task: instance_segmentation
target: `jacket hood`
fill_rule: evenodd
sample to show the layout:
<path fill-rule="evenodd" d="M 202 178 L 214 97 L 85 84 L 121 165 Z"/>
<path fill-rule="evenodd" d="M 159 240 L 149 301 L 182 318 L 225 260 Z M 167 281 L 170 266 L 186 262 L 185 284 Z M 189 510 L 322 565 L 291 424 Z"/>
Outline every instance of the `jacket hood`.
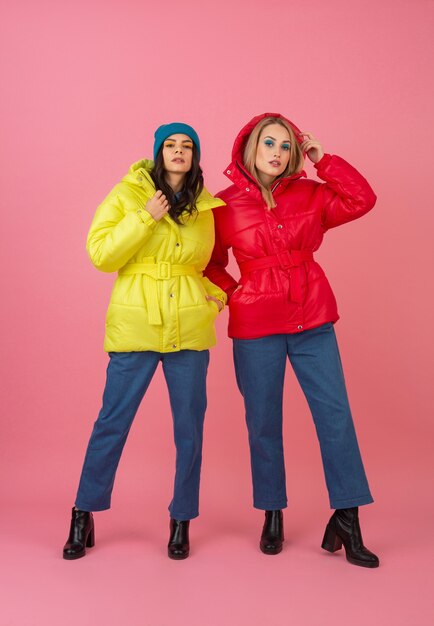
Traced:
<path fill-rule="evenodd" d="M 235 140 L 232 152 L 232 160 L 242 165 L 243 163 L 243 151 L 249 136 L 257 124 L 263 119 L 268 117 L 272 117 L 284 120 L 290 125 L 294 132 L 297 140 L 300 145 L 302 142 L 302 138 L 300 138 L 300 129 L 286 117 L 278 113 L 267 112 L 256 116 L 243 127 L 237 136 Z"/>
<path fill-rule="evenodd" d="M 154 167 L 154 162 L 151 160 L 143 159 L 131 165 L 127 174 L 122 178 L 122 182 L 128 183 L 133 185 L 137 185 L 149 191 L 155 193 L 155 186 L 150 175 L 150 173 Z"/>
<path fill-rule="evenodd" d="M 243 163 L 243 154 L 248 138 L 256 125 L 263 119 L 268 117 L 272 117 L 284 120 L 290 125 L 294 132 L 297 142 L 301 145 L 303 139 L 300 135 L 301 131 L 294 123 L 284 116 L 278 113 L 267 112 L 256 116 L 249 121 L 239 132 L 235 140 L 232 152 L 232 162 L 224 172 L 227 177 L 237 184 L 238 182 L 238 176 L 234 173 L 241 170 L 243 174 L 243 179 L 246 175 L 251 180 L 251 176 L 246 170 Z M 305 172 L 302 171 L 286 179 L 287 180 L 300 177 L 301 176 L 306 176 Z"/>
<path fill-rule="evenodd" d="M 149 196 L 153 196 L 156 190 L 155 185 L 151 177 L 150 173 L 154 167 L 154 162 L 151 160 L 144 159 L 132 164 L 127 174 L 122 179 L 122 183 L 142 188 Z M 211 195 L 205 187 L 204 187 L 196 203 L 197 211 L 202 211 L 212 209 L 225 204 L 222 200 Z"/>

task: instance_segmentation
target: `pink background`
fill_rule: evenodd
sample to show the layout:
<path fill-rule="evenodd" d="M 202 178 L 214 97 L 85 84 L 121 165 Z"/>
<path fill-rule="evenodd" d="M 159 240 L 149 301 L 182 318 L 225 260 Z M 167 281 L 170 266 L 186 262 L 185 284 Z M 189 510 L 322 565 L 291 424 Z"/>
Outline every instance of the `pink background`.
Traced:
<path fill-rule="evenodd" d="M 0 16 L 1 74 L 1 154 L 2 408 L 2 549 L 0 623 L 4 626 L 91 624 L 241 626 L 262 624 L 316 626 L 366 623 L 399 626 L 433 624 L 428 585 L 432 580 L 433 466 L 432 459 L 433 421 L 432 156 L 433 144 L 432 32 L 434 4 L 427 0 L 339 0 L 204 2 L 82 1 L 18 1 L 3 3 Z M 96 546 L 85 559 L 67 563 L 60 557 L 88 436 L 100 405 L 107 359 L 102 350 L 104 315 L 114 277 L 94 271 L 85 252 L 85 238 L 96 207 L 133 161 L 150 156 L 155 127 L 177 119 L 193 124 L 201 137 L 206 185 L 214 193 L 228 184 L 223 174 L 236 133 L 254 114 L 277 109 L 320 139 L 326 151 L 343 156 L 362 171 L 379 195 L 375 210 L 365 218 L 329 233 L 318 256 L 337 295 L 341 317 L 337 330 L 359 438 L 376 503 L 360 511 L 366 543 L 382 557 L 382 566 L 375 572 L 353 567 L 319 549 L 329 510 L 313 423 L 293 375 L 288 368 L 285 398 L 285 445 L 290 505 L 285 514 L 287 539 L 283 553 L 272 559 L 261 554 L 257 547 L 263 515 L 251 507 L 250 470 L 242 404 L 235 385 L 225 311 L 218 321 L 219 345 L 212 351 L 202 485 L 201 517 L 192 524 L 192 556 L 181 564 L 166 557 L 168 510 L 172 487 L 174 456 L 168 400 L 161 372 L 156 375 L 135 422 L 117 476 L 112 511 L 96 515 Z"/>

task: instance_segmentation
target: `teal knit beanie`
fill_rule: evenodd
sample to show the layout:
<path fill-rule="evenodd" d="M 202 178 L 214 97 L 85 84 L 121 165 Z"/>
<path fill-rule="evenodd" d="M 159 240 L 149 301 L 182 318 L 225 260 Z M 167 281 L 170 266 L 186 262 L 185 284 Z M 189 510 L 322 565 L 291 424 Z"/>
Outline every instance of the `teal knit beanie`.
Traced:
<path fill-rule="evenodd" d="M 162 125 L 155 131 L 154 140 L 154 162 L 155 162 L 158 152 L 165 139 L 166 139 L 171 135 L 178 133 L 187 135 L 191 138 L 197 149 L 199 158 L 200 158 L 200 143 L 199 138 L 195 130 L 187 124 L 179 122 L 173 122 L 173 123 Z"/>

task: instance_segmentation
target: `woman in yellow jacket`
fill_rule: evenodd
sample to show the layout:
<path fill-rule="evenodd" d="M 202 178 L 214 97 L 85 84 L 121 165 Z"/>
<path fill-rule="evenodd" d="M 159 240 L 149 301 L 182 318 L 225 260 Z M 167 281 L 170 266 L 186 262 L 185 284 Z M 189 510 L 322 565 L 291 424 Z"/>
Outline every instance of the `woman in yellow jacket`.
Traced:
<path fill-rule="evenodd" d="M 85 555 L 87 547 L 94 546 L 94 524 L 92 512 L 109 509 L 116 470 L 132 422 L 157 366 L 161 362 L 168 389 L 173 417 L 176 452 L 176 469 L 173 498 L 169 506 L 170 519 L 169 558 L 182 559 L 189 555 L 189 520 L 198 516 L 198 508 L 203 426 L 206 403 L 206 377 L 210 347 L 215 344 L 214 319 L 227 301 L 225 293 L 202 275 L 214 247 L 214 227 L 212 209 L 224 204 L 204 190 L 202 171 L 199 164 L 200 146 L 198 135 L 192 127 L 183 123 L 172 123 L 159 127 L 155 133 L 154 161 L 142 160 L 132 166 L 128 174 L 113 189 L 98 208 L 88 235 L 87 248 L 93 264 L 103 272 L 118 272 L 107 314 L 104 346 L 110 357 L 102 407 L 90 438 L 72 516 L 70 534 L 63 551 L 64 559 L 76 559 Z"/>

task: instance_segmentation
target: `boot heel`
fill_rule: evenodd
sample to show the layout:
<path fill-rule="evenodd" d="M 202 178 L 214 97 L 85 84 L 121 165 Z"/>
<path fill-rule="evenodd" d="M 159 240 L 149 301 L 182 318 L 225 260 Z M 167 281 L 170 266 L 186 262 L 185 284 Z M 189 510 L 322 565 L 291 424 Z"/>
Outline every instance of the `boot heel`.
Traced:
<path fill-rule="evenodd" d="M 335 531 L 327 525 L 325 533 L 321 547 L 325 550 L 330 552 L 334 552 L 342 548 L 342 541 Z"/>
<path fill-rule="evenodd" d="M 95 533 L 93 528 L 89 533 L 89 534 L 86 541 L 86 547 L 94 547 L 95 543 Z"/>

